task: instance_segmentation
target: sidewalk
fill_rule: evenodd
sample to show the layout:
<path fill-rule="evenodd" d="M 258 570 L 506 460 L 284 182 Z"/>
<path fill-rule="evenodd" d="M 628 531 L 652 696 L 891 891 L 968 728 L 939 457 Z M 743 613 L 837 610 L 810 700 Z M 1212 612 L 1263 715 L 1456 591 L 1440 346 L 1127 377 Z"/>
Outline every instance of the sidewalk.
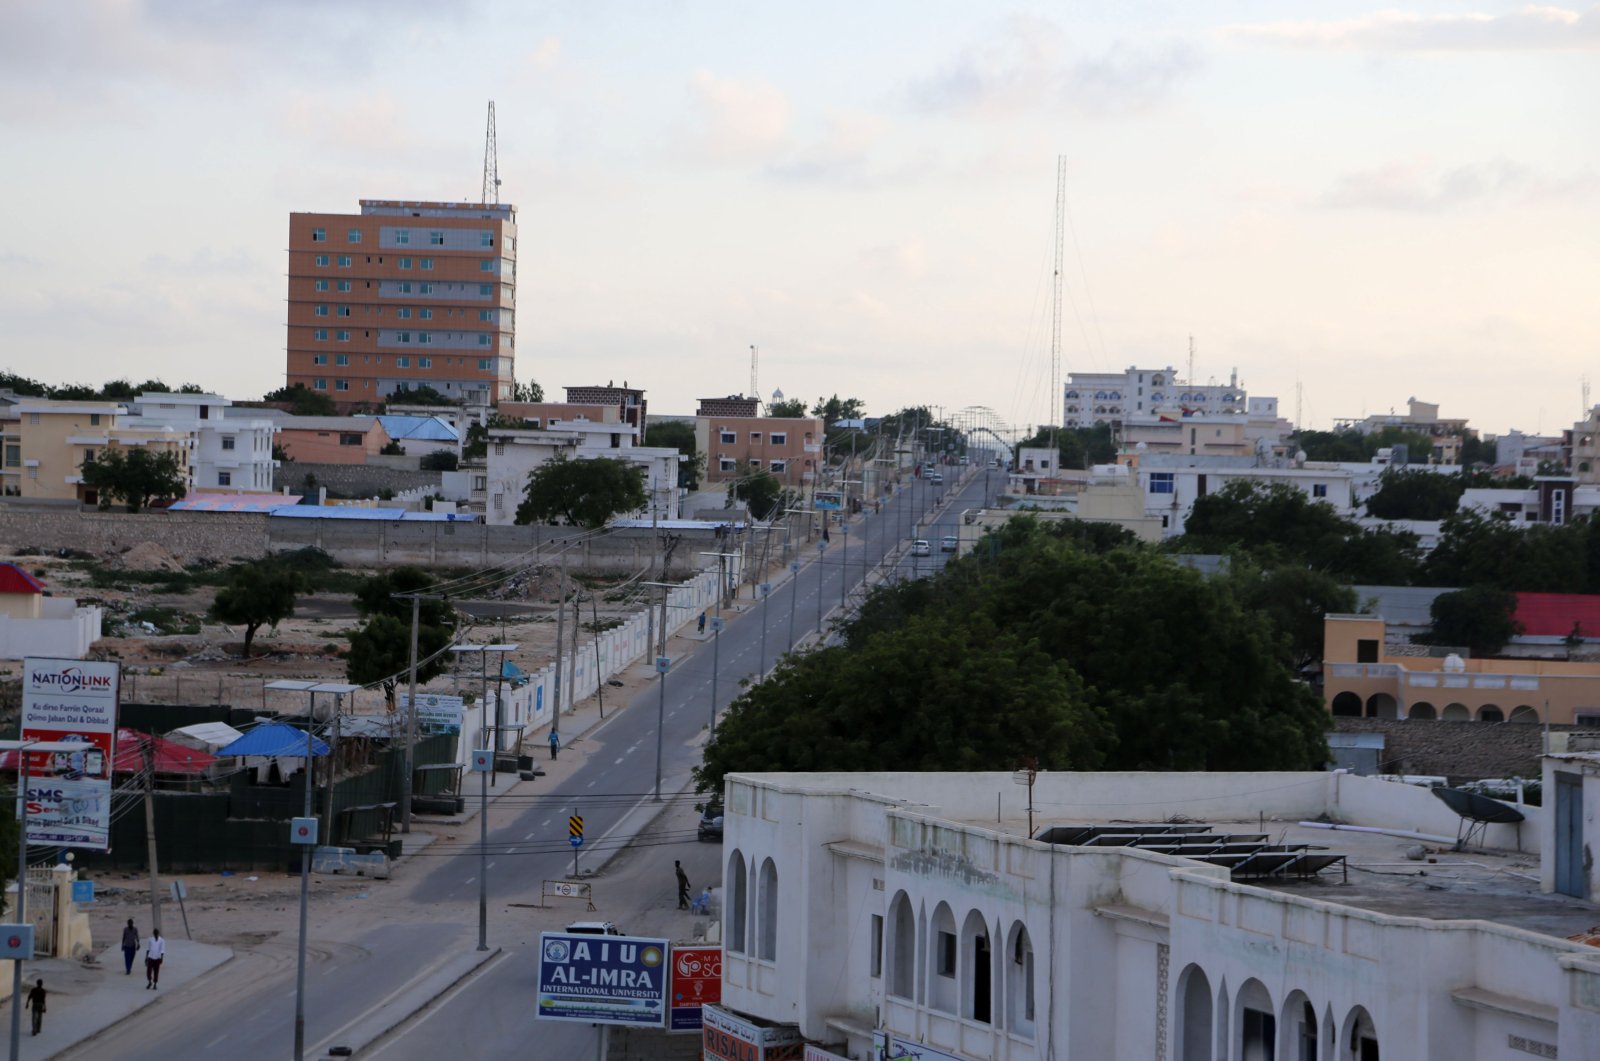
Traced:
<path fill-rule="evenodd" d="M 42 1031 L 37 1037 L 31 1036 L 29 1014 L 23 1014 L 20 1057 L 43 1060 L 97 1036 L 129 1016 L 193 982 L 234 957 L 230 948 L 168 937 L 167 954 L 162 966 L 160 988 L 147 990 L 142 954 L 136 956 L 132 975 L 125 975 L 120 945 L 101 952 L 96 963 L 50 958 L 24 963 L 24 992 L 38 979 L 43 979 L 48 996 Z M 4 1018 L 9 1021 L 9 1007 Z"/>

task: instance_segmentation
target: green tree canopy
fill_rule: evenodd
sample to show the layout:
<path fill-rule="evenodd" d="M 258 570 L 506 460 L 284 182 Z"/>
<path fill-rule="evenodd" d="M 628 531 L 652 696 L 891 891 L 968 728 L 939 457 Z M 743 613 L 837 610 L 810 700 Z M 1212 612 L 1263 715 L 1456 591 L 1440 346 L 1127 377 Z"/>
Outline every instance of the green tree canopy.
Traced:
<path fill-rule="evenodd" d="M 835 394 L 831 397 L 826 399 L 819 397 L 811 410 L 812 414 L 823 419 L 825 430 L 838 421 L 860 419 L 864 411 L 864 403 L 857 398 L 841 399 Z"/>
<path fill-rule="evenodd" d="M 1593 520 L 1557 525 L 1545 524 L 1517 525 L 1499 516 L 1489 516 L 1473 509 L 1460 510 L 1442 522 L 1439 542 L 1429 555 L 1422 570 L 1422 584 L 1447 587 L 1492 586 L 1511 591 L 1536 592 L 1574 592 L 1586 588 L 1593 593 L 1600 566 L 1591 564 L 1591 556 L 1600 559 L 1600 529 Z"/>
<path fill-rule="evenodd" d="M 1289 483 L 1238 479 L 1229 481 L 1221 489 L 1195 501 L 1177 545 L 1182 551 L 1205 553 L 1248 552 L 1270 565 L 1289 563 L 1321 570 L 1347 580 L 1379 584 L 1411 584 L 1417 568 L 1417 538 L 1412 533 L 1385 529 L 1369 531 Z"/>
<path fill-rule="evenodd" d="M 347 667 L 348 681 L 360 684 L 381 683 L 391 712 L 394 708 L 396 683 L 408 675 L 413 601 L 395 594 L 428 594 L 436 581 L 423 569 L 413 566 L 401 566 L 363 581 L 353 599 L 358 611 L 367 621 L 351 636 Z M 418 682 L 425 682 L 443 672 L 448 660 L 442 655 L 432 658 L 451 642 L 456 616 L 447 600 L 421 599 L 416 605 L 418 616 Z"/>
<path fill-rule="evenodd" d="M 775 678 L 746 690 L 720 725 L 696 780 L 702 787 L 717 786 L 728 771 L 771 769 L 872 769 L 894 762 L 920 769 L 1004 769 L 1030 754 L 1045 768 L 1266 770 L 1314 768 L 1326 760 L 1325 714 L 1317 697 L 1295 677 L 1286 634 L 1240 599 L 1229 579 L 1208 579 L 1147 547 L 1074 536 L 1061 525 L 1018 519 L 931 579 L 875 591 L 846 632 L 843 646 L 782 664 Z"/>
<path fill-rule="evenodd" d="M 275 403 L 286 403 L 290 405 L 290 412 L 296 416 L 334 415 L 338 409 L 332 398 L 326 394 L 310 389 L 301 382 L 268 393 L 263 397 L 263 401 Z"/>
<path fill-rule="evenodd" d="M 1424 468 L 1389 468 L 1381 475 L 1379 488 L 1367 501 L 1367 513 L 1375 518 L 1398 520 L 1442 520 L 1454 512 L 1467 485 L 1466 479 L 1460 475 L 1435 473 Z"/>
<path fill-rule="evenodd" d="M 678 466 L 678 485 L 693 491 L 698 488 L 705 461 L 704 455 L 697 452 L 697 438 L 694 424 L 681 421 L 663 421 L 646 426 L 644 444 L 651 447 L 676 448 L 685 458 Z"/>
<path fill-rule="evenodd" d="M 768 415 L 772 417 L 787 418 L 804 418 L 810 415 L 807 411 L 806 403 L 800 399 L 790 399 L 769 404 Z"/>
<path fill-rule="evenodd" d="M 1055 444 L 1059 455 L 1059 467 L 1085 469 L 1095 464 L 1107 464 L 1116 461 L 1117 447 L 1108 424 L 1099 423 L 1088 427 L 1076 428 L 1042 428 L 1019 443 L 1012 453 L 1013 461 L 1021 448 L 1049 448 Z"/>
<path fill-rule="evenodd" d="M 1263 568 L 1242 558 L 1231 565 L 1229 575 L 1235 595 L 1247 610 L 1266 616 L 1288 644 L 1289 657 L 1296 672 L 1303 673 L 1323 658 L 1325 616 L 1330 613 L 1355 613 L 1360 605 L 1356 592 L 1351 586 L 1324 572 L 1307 567 L 1288 564 Z"/>
<path fill-rule="evenodd" d="M 536 381 L 530 380 L 525 383 L 513 383 L 513 400 L 517 402 L 535 403 L 544 401 L 544 392 L 542 386 Z"/>
<path fill-rule="evenodd" d="M 515 522 L 519 524 L 559 522 L 594 529 L 601 527 L 617 515 L 642 509 L 650 502 L 645 487 L 645 471 L 640 466 L 615 458 L 595 458 L 572 460 L 559 456 L 535 469 L 529 476 L 525 498 L 516 511 Z"/>
<path fill-rule="evenodd" d="M 306 588 L 300 573 L 271 560 L 245 564 L 234 570 L 227 585 L 218 590 L 209 612 L 210 618 L 227 625 L 244 626 L 243 655 L 249 657 L 255 633 L 265 624 L 273 627 L 293 614 L 297 595 Z"/>
<path fill-rule="evenodd" d="M 1489 586 L 1475 586 L 1462 590 L 1444 593 L 1435 598 L 1430 608 L 1433 625 L 1432 632 L 1425 638 L 1428 643 L 1451 646 L 1466 646 L 1475 657 L 1495 654 L 1511 638 L 1522 632 L 1521 626 L 1514 618 L 1517 600 L 1515 593 Z"/>
<path fill-rule="evenodd" d="M 126 450 L 105 450 L 92 461 L 86 461 L 81 468 L 82 484 L 98 492 L 100 509 L 109 508 L 113 500 L 123 502 L 130 513 L 137 513 L 153 501 L 179 499 L 186 495 L 186 477 L 175 452 L 154 454 L 142 447 Z"/>
<path fill-rule="evenodd" d="M 775 513 L 788 506 L 789 492 L 785 490 L 780 480 L 769 471 L 760 469 L 741 476 L 730 484 L 730 489 L 734 497 L 745 502 L 754 518 L 763 521 L 771 519 Z"/>
<path fill-rule="evenodd" d="M 392 392 L 386 400 L 386 405 L 402 405 L 440 407 L 460 405 L 460 402 L 445 395 L 427 384 L 419 384 L 415 386 L 401 387 Z"/>

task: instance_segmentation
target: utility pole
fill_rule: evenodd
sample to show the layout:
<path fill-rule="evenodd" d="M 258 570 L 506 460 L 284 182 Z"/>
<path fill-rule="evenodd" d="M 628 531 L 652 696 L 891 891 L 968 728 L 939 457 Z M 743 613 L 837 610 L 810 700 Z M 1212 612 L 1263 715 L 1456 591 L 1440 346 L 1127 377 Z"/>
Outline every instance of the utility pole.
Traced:
<path fill-rule="evenodd" d="M 556 643 L 556 657 L 554 669 L 552 720 L 551 724 L 553 729 L 558 729 L 562 706 L 562 670 L 564 639 L 564 606 L 567 589 L 567 560 L 565 544 L 562 541 L 560 555 L 561 563 L 557 619 L 558 627 Z"/>
<path fill-rule="evenodd" d="M 571 647 L 571 656 L 568 663 L 569 670 L 567 687 L 569 700 L 576 704 L 576 668 L 578 656 L 581 627 L 581 590 L 574 592 L 574 614 Z M 596 675 L 598 687 L 598 670 Z"/>
<path fill-rule="evenodd" d="M 418 638 L 421 596 L 413 594 L 409 652 L 409 688 L 407 709 L 404 766 L 402 783 L 401 833 L 410 834 L 414 770 L 414 748 L 416 740 L 416 714 L 418 658 Z"/>
<path fill-rule="evenodd" d="M 162 926 L 160 907 L 153 785 L 154 768 L 153 753 L 154 739 L 148 735 L 141 735 L 140 744 L 143 770 L 149 893 L 152 925 L 155 931 L 160 931 Z M 19 894 L 26 886 L 26 879 L 18 879 Z"/>

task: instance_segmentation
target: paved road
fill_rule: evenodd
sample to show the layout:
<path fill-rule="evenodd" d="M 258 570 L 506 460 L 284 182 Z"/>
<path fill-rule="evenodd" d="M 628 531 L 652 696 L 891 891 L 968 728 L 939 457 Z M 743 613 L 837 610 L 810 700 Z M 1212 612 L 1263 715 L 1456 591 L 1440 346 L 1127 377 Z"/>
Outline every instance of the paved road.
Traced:
<path fill-rule="evenodd" d="M 685 786 L 711 715 L 714 660 L 719 712 L 739 694 L 739 680 L 771 666 L 793 630 L 796 640 L 817 629 L 819 603 L 825 618 L 860 581 L 863 572 L 916 536 L 936 539 L 962 509 L 981 504 L 985 477 L 980 473 L 960 488 L 953 467 L 943 487 L 915 480 L 849 529 L 830 534 L 830 547 L 765 601 L 730 615 L 718 642 L 674 662 L 662 688 L 654 684 L 582 740 L 594 745 L 583 768 L 545 790 L 504 798 L 491 809 L 488 881 L 494 904 L 537 901 L 542 879 L 563 877 L 572 868 L 565 821 L 571 812 L 583 814 L 589 839 L 580 860 L 621 846 L 606 836 L 629 812 L 648 811 L 655 788 L 657 717 L 662 714 L 661 790 L 669 799 Z M 338 1031 L 458 952 L 475 945 L 479 858 L 476 828 L 434 844 L 400 872 L 410 879 L 388 892 L 399 923 L 379 931 L 343 932 L 336 911 L 318 910 L 312 929 L 307 1047 L 337 1042 Z M 255 950 L 231 963 L 198 1016 L 194 1004 L 159 1008 L 126 1022 L 108 1040 L 69 1054 L 75 1057 L 168 1059 L 212 1054 L 242 1061 L 279 1061 L 290 1053 L 294 991 L 293 936 Z M 515 1004 L 503 986 L 479 992 L 470 986 L 453 994 L 449 1003 L 461 1016 L 442 1027 L 513 1027 L 528 1041 L 533 1029 L 514 1018 Z M 639 847 L 693 841 L 694 815 L 683 801 L 634 843 Z M 477 978 L 499 985 L 529 983 L 529 948 L 518 944 Z M 946 514 L 927 527 L 921 518 L 948 491 Z M 576 1033 L 539 1028 L 539 1042 L 564 1043 Z M 577 1056 L 539 1051 L 537 1056 Z"/>

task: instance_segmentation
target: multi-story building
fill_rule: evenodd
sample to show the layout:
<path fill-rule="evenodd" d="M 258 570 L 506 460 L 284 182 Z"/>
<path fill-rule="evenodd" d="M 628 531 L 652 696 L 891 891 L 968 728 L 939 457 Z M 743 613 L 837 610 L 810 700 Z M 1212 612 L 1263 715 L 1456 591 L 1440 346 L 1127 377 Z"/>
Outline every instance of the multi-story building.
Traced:
<path fill-rule="evenodd" d="M 279 446 L 289 459 L 303 463 L 366 464 L 369 457 L 378 455 L 391 441 L 380 420 L 374 416 L 287 416 L 277 420 Z"/>
<path fill-rule="evenodd" d="M 1584 900 L 1599 875 L 1582 855 L 1600 836 L 1581 806 L 1600 792 L 1600 756 L 1548 756 L 1545 787 L 1569 794 L 1558 808 L 1522 807 L 1527 827 L 1488 825 L 1479 851 L 1455 856 L 1447 838 L 1423 864 L 1402 855 L 1419 835 L 1454 837 L 1460 819 L 1424 788 L 1342 773 L 795 773 L 731 775 L 725 785 L 721 1002 L 710 1012 L 707 1057 L 761 1057 L 760 1042 L 807 1043 L 808 1056 L 973 1061 L 1098 1058 L 1170 1061 L 1375 1061 L 1386 1058 L 1480 1061 L 1527 1056 L 1590 1058 L 1600 1037 L 1600 951 L 1566 936 L 1592 933 L 1594 907 Z M 1315 827 L 1329 821 L 1368 826 L 1366 833 Z M 1534 858 L 1543 864 L 1536 876 L 1514 871 Z"/>
<path fill-rule="evenodd" d="M 704 482 L 709 483 L 726 482 L 759 470 L 769 472 L 786 486 L 797 489 L 815 483 L 825 437 L 822 419 L 815 418 L 750 417 L 716 415 L 696 417 L 696 452 L 706 455 Z"/>
<path fill-rule="evenodd" d="M 1570 430 L 1563 431 L 1562 442 L 1569 470 L 1584 484 L 1600 484 L 1600 405 L 1591 409 L 1584 420 L 1576 422 Z"/>
<path fill-rule="evenodd" d="M 516 283 L 516 209 L 507 204 L 361 200 L 361 214 L 297 213 L 290 214 L 286 383 L 304 385 L 339 402 L 343 408 L 380 403 L 395 392 L 425 385 L 451 398 L 485 406 L 512 397 L 514 378 Z"/>
<path fill-rule="evenodd" d="M 1141 369 L 1133 366 L 1120 373 L 1069 373 L 1063 400 L 1063 425 L 1069 427 L 1089 427 L 1103 422 L 1119 430 L 1122 424 L 1155 422 L 1163 417 L 1178 418 L 1200 414 L 1244 414 L 1248 412 L 1246 392 L 1234 372 L 1227 385 L 1180 382 L 1174 369 L 1170 366 L 1163 369 Z"/>
<path fill-rule="evenodd" d="M 99 501 L 95 490 L 83 486 L 82 466 L 109 451 L 142 449 L 154 455 L 174 454 L 186 486 L 193 486 L 192 471 L 195 435 L 188 427 L 141 423 L 128 415 L 127 408 L 115 402 L 24 399 L 10 408 L 16 419 L 4 438 L 7 488 L 14 486 L 18 497 L 38 501 L 93 504 Z"/>
<path fill-rule="evenodd" d="M 540 428 L 488 428 L 486 470 L 482 476 L 482 495 L 474 478 L 472 502 L 482 504 L 487 524 L 511 524 L 524 497 L 529 476 L 544 463 L 559 458 L 577 460 L 603 458 L 623 460 L 642 469 L 647 503 L 640 511 L 621 515 L 666 521 L 679 517 L 678 467 L 684 456 L 675 448 L 637 446 L 638 430 L 631 425 L 617 420 L 556 419 Z"/>
<path fill-rule="evenodd" d="M 760 416 L 760 399 L 752 397 L 748 398 L 741 395 L 732 395 L 724 397 L 699 399 L 696 417 L 721 417 L 754 418 Z"/>
<path fill-rule="evenodd" d="M 647 422 L 647 403 L 644 389 L 630 388 L 625 380 L 621 387 L 614 386 L 609 382 L 605 385 L 586 385 L 565 387 L 566 403 L 581 405 L 609 405 L 619 408 L 621 420 L 639 430 L 641 437 Z"/>
<path fill-rule="evenodd" d="M 1334 421 L 1335 430 L 1352 430 L 1365 435 L 1391 428 L 1428 436 L 1432 441 L 1432 452 L 1425 454 L 1408 454 L 1409 461 L 1420 463 L 1459 464 L 1462 445 L 1468 433 L 1468 420 L 1464 418 L 1440 418 L 1438 403 L 1421 402 L 1413 397 L 1407 400 L 1407 413 L 1373 414 L 1360 419 L 1344 418 Z"/>
<path fill-rule="evenodd" d="M 124 422 L 130 425 L 164 426 L 189 432 L 195 441 L 192 457 L 192 484 L 195 489 L 214 492 L 272 492 L 273 474 L 278 462 L 272 458 L 276 423 L 272 417 L 227 416 L 231 400 L 212 394 L 142 392 L 134 409 L 135 417 Z"/>

